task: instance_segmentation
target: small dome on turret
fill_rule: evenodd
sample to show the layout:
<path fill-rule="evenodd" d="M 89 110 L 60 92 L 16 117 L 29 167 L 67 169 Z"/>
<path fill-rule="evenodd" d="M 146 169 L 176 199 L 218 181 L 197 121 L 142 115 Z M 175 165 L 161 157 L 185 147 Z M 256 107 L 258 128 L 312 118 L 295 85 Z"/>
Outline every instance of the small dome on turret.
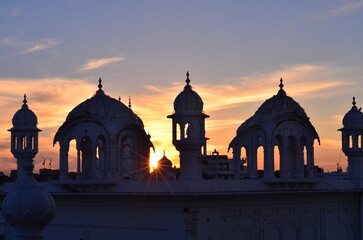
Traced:
<path fill-rule="evenodd" d="M 349 112 L 346 113 L 343 119 L 343 123 L 344 129 L 352 129 L 363 128 L 363 113 L 357 108 L 356 104 L 355 97 L 353 97 L 353 101 L 352 103 L 353 105 Z"/>
<path fill-rule="evenodd" d="M 176 98 L 174 102 L 174 109 L 176 114 L 182 113 L 186 113 L 199 114 L 203 112 L 203 102 L 200 96 L 194 91 L 193 92 L 192 88 L 190 84 L 189 73 L 188 71 L 186 75 L 188 77 L 187 78 L 185 82 L 188 84 L 184 87 L 184 89 Z"/>
<path fill-rule="evenodd" d="M 24 98 L 22 108 L 18 110 L 15 114 L 12 119 L 13 126 L 12 130 L 38 130 L 37 125 L 37 117 L 33 111 L 29 109 L 29 108 L 27 104 L 26 96 L 24 93 Z"/>

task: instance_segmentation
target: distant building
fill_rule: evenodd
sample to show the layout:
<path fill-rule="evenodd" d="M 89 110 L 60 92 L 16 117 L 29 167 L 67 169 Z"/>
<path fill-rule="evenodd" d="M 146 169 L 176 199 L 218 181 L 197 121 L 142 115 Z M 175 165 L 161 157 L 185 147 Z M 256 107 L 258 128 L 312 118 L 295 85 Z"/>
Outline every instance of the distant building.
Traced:
<path fill-rule="evenodd" d="M 228 155 L 219 155 L 218 151 L 214 150 L 212 154 L 213 155 L 207 155 L 202 157 L 203 173 L 203 179 L 232 179 L 234 173 L 233 169 L 234 165 L 233 159 L 228 159 Z M 241 165 L 242 169 L 243 165 Z"/>
<path fill-rule="evenodd" d="M 165 154 L 165 150 L 163 156 L 157 163 L 157 166 L 151 174 L 150 178 L 154 180 L 173 180 L 177 179 L 177 170 L 175 166 L 173 168 L 171 160 L 168 159 Z"/>

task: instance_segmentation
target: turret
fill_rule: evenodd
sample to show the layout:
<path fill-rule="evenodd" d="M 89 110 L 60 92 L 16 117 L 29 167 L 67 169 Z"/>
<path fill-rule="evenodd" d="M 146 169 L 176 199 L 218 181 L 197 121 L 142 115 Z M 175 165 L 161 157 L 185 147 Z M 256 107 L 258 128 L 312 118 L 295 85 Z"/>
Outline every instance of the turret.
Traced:
<path fill-rule="evenodd" d="M 29 158 L 33 159 L 38 152 L 38 132 L 42 130 L 37 128 L 37 117 L 32 110 L 29 109 L 27 102 L 26 95 L 24 94 L 23 104 L 20 110 L 17 111 L 13 117 L 12 121 L 13 127 L 7 131 L 11 131 L 11 151 L 14 156 L 17 160 L 17 181 L 22 178 L 23 174 L 23 170 L 22 165 L 25 159 Z"/>
<path fill-rule="evenodd" d="M 40 240 L 44 238 L 43 231 L 44 227 L 52 220 L 55 214 L 55 203 L 52 197 L 43 187 L 38 184 L 33 176 L 33 159 L 38 151 L 38 132 L 41 130 L 37 128 L 37 116 L 28 108 L 25 94 L 21 110 L 17 111 L 13 118 L 13 127 L 9 130 L 11 133 L 11 151 L 17 160 L 18 166 L 18 172 L 17 181 L 13 190 L 9 192 L 3 201 L 2 206 L 2 214 L 6 222 L 13 227 L 14 239 L 19 240 L 31 239 L 34 240 Z"/>
<path fill-rule="evenodd" d="M 342 149 L 345 154 L 348 158 L 348 173 L 350 178 L 363 178 L 363 150 L 362 146 L 363 124 L 363 113 L 357 108 L 356 104 L 355 97 L 353 97 L 352 107 L 349 112 L 346 113 L 343 119 L 343 128 L 339 129 L 342 133 Z"/>
<path fill-rule="evenodd" d="M 202 179 L 201 172 L 200 159 L 202 148 L 203 146 L 205 152 L 206 145 L 205 128 L 205 118 L 210 117 L 203 113 L 203 102 L 200 96 L 196 92 L 192 90 L 192 86 L 190 84 L 189 73 L 187 72 L 186 86 L 185 86 L 183 91 L 177 96 L 174 102 L 174 113 L 167 117 L 172 119 L 172 134 L 173 144 L 180 153 L 180 179 Z"/>

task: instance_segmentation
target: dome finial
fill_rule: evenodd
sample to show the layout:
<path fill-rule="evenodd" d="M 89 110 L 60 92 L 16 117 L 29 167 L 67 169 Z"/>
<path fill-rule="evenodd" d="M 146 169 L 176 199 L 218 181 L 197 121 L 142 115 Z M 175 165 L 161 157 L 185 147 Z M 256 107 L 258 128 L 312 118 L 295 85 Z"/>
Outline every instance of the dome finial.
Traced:
<path fill-rule="evenodd" d="M 353 103 L 352 101 L 353 106 L 356 106 L 356 101 L 354 96 L 353 99 Z"/>
<path fill-rule="evenodd" d="M 23 105 L 27 105 L 26 93 L 25 95 L 24 93 Z"/>
<path fill-rule="evenodd" d="M 101 90 L 103 86 L 102 84 L 102 80 L 100 76 L 99 81 L 98 87 L 100 91 Z"/>
<path fill-rule="evenodd" d="M 131 110 L 131 97 L 129 95 L 129 102 L 128 106 Z"/>
<path fill-rule="evenodd" d="M 188 70 L 186 74 L 187 78 L 185 81 L 187 84 L 188 86 L 190 82 L 189 76 L 189 72 Z"/>
<path fill-rule="evenodd" d="M 283 81 L 282 77 L 281 79 L 280 77 L 280 82 L 279 86 L 281 90 L 282 90 L 284 86 Z"/>

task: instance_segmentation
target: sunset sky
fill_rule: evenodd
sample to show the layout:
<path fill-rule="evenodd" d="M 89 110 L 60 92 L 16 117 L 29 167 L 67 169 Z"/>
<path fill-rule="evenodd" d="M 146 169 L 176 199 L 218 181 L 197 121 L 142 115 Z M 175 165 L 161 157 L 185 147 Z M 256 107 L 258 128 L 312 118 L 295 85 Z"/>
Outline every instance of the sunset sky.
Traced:
<path fill-rule="evenodd" d="M 10 130 L 12 116 L 21 106 L 24 92 L 28 97 L 28 106 L 37 114 L 40 128 L 40 151 L 35 160 L 36 169 L 42 168 L 43 159 L 52 160 L 52 168 L 58 168 L 58 145 L 52 146 L 54 134 L 74 107 L 94 94 L 97 89 L 98 77 L 102 78 L 105 93 L 115 98 L 120 97 L 125 104 L 132 98 L 132 109 L 143 120 L 146 132 L 150 132 L 157 152 L 151 156 L 152 160 L 161 158 L 164 149 L 169 158 L 178 166 L 178 155 L 171 143 L 171 120 L 165 117 L 173 112 L 173 101 L 183 88 L 186 70 L 190 72 L 191 84 L 203 99 L 205 113 L 211 116 L 207 121 L 208 153 L 216 149 L 222 154 L 227 154 L 227 146 L 234 136 L 239 125 L 252 115 L 263 102 L 277 93 L 280 77 L 284 79 L 285 91 L 304 108 L 320 136 L 321 146 L 315 145 L 315 163 L 327 170 L 335 170 L 338 162 L 344 169 L 347 165 L 346 158 L 340 149 L 340 129 L 342 117 L 351 107 L 352 97 L 355 96 L 359 107 L 363 105 L 363 1 L 344 0 L 270 1 L 199 1 L 194 0 L 172 1 L 168 0 L 130 1 L 17 1 L 3 0 L 0 9 L 0 170 L 8 173 L 15 166 L 15 161 L 10 152 Z"/>

